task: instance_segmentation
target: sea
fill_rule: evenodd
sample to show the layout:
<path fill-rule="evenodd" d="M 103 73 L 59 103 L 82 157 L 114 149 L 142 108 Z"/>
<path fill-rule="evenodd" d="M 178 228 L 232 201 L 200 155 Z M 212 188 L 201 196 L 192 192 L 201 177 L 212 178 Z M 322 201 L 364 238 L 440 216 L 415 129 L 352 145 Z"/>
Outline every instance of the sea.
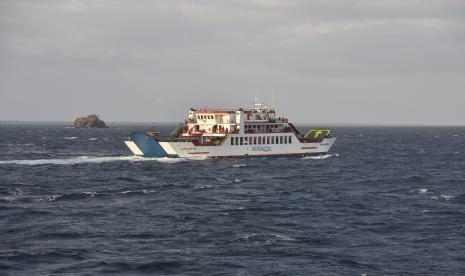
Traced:
<path fill-rule="evenodd" d="M 139 124 L 133 125 L 116 124 L 105 129 L 68 129 L 65 124 L 24 124 L 2 123 L 0 130 L 0 275 L 370 275 L 465 275 L 465 127 L 333 127 L 333 135 L 339 138 L 326 156 L 307 158 L 240 158 L 209 160 L 196 160 L 134 157 L 122 142 L 133 133 L 154 127 L 166 134 L 176 125 Z"/>

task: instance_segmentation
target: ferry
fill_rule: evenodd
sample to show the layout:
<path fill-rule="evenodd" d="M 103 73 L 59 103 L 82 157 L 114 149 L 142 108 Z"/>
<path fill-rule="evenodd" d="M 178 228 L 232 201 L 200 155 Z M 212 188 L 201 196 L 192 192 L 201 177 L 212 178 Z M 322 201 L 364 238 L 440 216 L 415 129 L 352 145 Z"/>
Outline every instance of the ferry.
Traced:
<path fill-rule="evenodd" d="M 269 107 L 256 99 L 251 108 L 221 109 L 201 108 L 197 109 L 191 108 L 188 114 L 188 118 L 171 132 L 170 136 L 162 137 L 159 132 L 153 130 L 142 133 L 132 134 L 130 138 L 124 142 L 134 155 L 148 157 L 214 158 L 243 157 L 292 156 L 311 156 L 326 155 L 335 142 L 337 137 L 332 137 L 330 129 L 326 128 L 311 129 L 302 134 L 287 118 L 276 115 L 275 107 Z"/>

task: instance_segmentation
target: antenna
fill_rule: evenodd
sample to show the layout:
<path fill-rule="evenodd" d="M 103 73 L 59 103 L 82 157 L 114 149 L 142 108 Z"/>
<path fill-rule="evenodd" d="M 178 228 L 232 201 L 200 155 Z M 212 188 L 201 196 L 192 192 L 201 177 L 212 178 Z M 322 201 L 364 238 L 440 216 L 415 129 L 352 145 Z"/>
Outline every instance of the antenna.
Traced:
<path fill-rule="evenodd" d="M 274 105 L 274 91 L 272 83 L 270 86 L 271 92 L 271 106 L 272 108 L 276 107 Z"/>

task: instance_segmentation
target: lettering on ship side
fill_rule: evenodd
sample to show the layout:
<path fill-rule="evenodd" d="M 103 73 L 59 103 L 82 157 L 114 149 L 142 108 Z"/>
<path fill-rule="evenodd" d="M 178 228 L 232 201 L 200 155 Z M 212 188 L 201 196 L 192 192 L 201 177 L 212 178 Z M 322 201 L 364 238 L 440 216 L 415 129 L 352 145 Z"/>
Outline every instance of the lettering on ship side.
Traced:
<path fill-rule="evenodd" d="M 193 151 L 197 151 L 198 149 L 194 147 L 188 147 L 184 148 L 180 148 L 180 150 L 189 152 Z"/>
<path fill-rule="evenodd" d="M 271 146 L 261 146 L 255 145 L 257 146 L 252 146 L 252 151 L 270 152 L 272 151 L 272 150 Z"/>

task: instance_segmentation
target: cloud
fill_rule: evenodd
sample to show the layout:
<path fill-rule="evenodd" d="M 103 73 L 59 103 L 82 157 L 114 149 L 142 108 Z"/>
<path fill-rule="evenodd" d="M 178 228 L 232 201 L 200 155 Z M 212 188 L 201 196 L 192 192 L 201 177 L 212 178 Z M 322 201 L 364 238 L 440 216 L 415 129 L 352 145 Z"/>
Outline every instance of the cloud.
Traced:
<path fill-rule="evenodd" d="M 296 34 L 308 36 L 324 34 L 335 33 L 343 31 L 349 31 L 355 29 L 367 28 L 376 26 L 381 25 L 386 22 L 382 20 L 365 20 L 363 21 L 342 22 L 322 23 L 306 23 L 292 27 L 290 31 Z"/>
<path fill-rule="evenodd" d="M 61 4 L 61 8 L 64 12 L 71 13 L 80 13 L 86 10 L 86 6 L 85 6 L 84 2 L 79 1 L 75 0 L 70 0 L 70 1 L 62 3 Z"/>
<path fill-rule="evenodd" d="M 40 113 L 43 119 L 52 119 L 56 116 L 72 117 L 82 109 L 105 114 L 109 120 L 168 120 L 184 116 L 184 107 L 203 105 L 231 107 L 248 103 L 254 94 L 266 94 L 271 82 L 276 89 L 278 101 L 281 90 L 281 110 L 297 117 L 309 101 L 331 106 L 332 113 L 319 105 L 315 106 L 314 114 L 325 114 L 323 120 L 334 121 L 343 118 L 351 122 L 366 120 L 386 121 L 393 115 L 383 111 L 380 115 L 363 113 L 367 104 L 382 111 L 380 101 L 386 97 L 401 99 L 405 93 L 418 98 L 418 112 L 429 120 L 431 102 L 438 102 L 443 111 L 433 120 L 447 121 L 465 117 L 464 112 L 445 109 L 464 99 L 452 100 L 464 85 L 465 65 L 465 14 L 463 1 L 445 0 L 400 1 L 368 0 L 326 0 L 304 1 L 254 0 L 217 1 L 209 0 L 187 1 L 177 0 L 141 1 L 111 0 L 26 0 L 0 1 L 0 118 L 34 118 Z M 95 106 L 85 101 L 89 96 L 100 110 L 90 110 Z M 294 105 L 287 101 L 291 96 L 300 100 Z M 353 108 L 349 109 L 343 100 L 350 101 Z M 76 104 L 66 109 L 70 99 Z M 163 99 L 163 105 L 158 105 L 156 99 Z M 78 94 L 86 97 L 74 98 Z M 53 100 L 40 102 L 44 98 Z"/>

